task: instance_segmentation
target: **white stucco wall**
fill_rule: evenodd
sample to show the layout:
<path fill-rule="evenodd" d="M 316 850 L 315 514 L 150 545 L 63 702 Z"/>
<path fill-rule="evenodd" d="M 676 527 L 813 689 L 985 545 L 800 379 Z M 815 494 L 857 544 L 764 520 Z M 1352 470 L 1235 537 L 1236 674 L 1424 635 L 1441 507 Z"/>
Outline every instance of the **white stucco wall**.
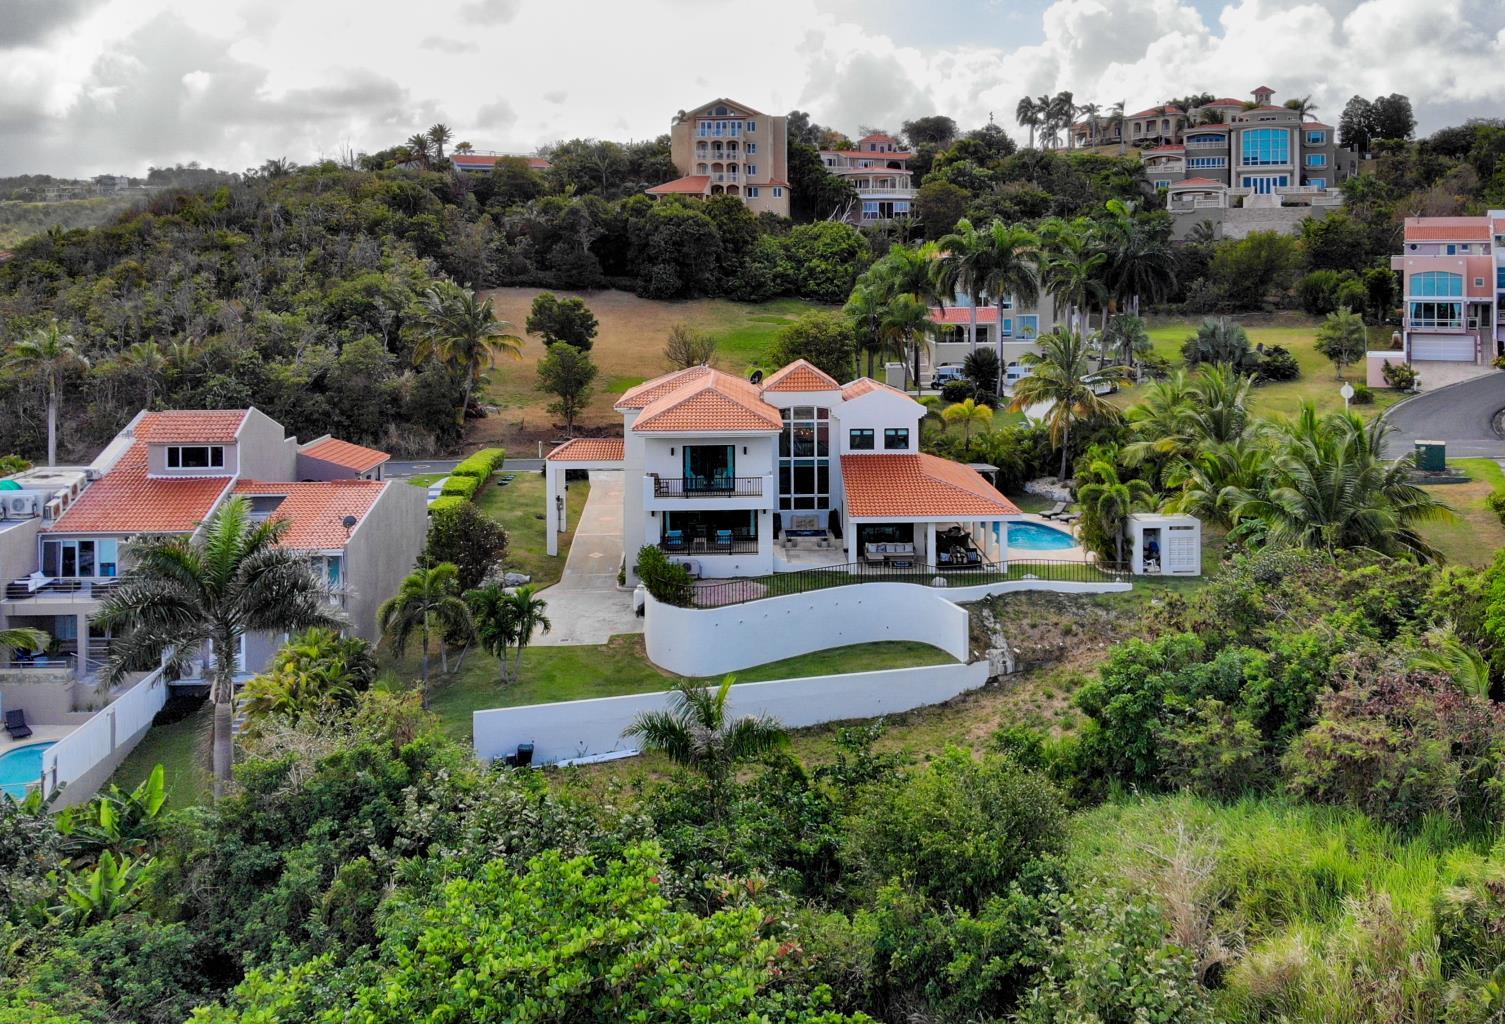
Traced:
<path fill-rule="evenodd" d="M 971 664 L 955 664 L 733 685 L 729 702 L 733 715 L 767 714 L 789 728 L 897 713 L 945 701 L 986 682 L 989 670 L 986 660 Z M 473 713 L 473 742 L 478 757 L 487 762 L 515 752 L 518 743 L 533 742 L 535 764 L 634 749 L 634 741 L 622 739 L 622 733 L 640 713 L 666 708 L 666 693 L 645 694 L 477 711 Z"/>
<path fill-rule="evenodd" d="M 833 444 L 833 455 L 850 453 L 850 430 L 855 429 L 872 429 L 874 433 L 874 448 L 856 454 L 912 454 L 919 450 L 919 421 L 925 410 L 912 399 L 884 391 L 874 391 L 855 399 L 842 403 L 837 411 L 838 421 L 840 425 L 839 436 Z M 909 448 L 888 450 L 884 448 L 884 432 L 885 428 L 904 428 L 910 431 Z"/>
<path fill-rule="evenodd" d="M 968 612 L 931 589 L 908 584 L 877 582 L 759 600 L 721 608 L 678 608 L 648 598 L 645 625 L 646 653 L 654 663 L 671 672 L 690 677 L 713 676 L 821 650 L 862 643 L 908 640 L 932 644 L 962 662 L 969 661 Z"/>

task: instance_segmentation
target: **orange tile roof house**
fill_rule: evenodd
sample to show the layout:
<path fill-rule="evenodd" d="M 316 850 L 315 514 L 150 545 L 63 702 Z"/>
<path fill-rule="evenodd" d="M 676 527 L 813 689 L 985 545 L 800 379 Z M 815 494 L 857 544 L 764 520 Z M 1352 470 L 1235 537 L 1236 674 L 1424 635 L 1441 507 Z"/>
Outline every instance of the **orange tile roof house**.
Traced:
<path fill-rule="evenodd" d="M 919 427 L 926 409 L 905 392 L 865 377 L 843 384 L 810 363 L 799 359 L 756 383 L 705 366 L 676 371 L 629 389 L 615 404 L 625 423 L 623 440 L 574 439 L 549 455 L 550 516 L 554 516 L 559 470 L 585 463 L 596 469 L 620 467 L 624 471 L 623 526 L 627 558 L 646 544 L 693 563 L 702 577 L 740 577 L 872 559 L 949 567 L 970 552 L 975 564 L 1007 557 L 1006 523 L 1021 512 L 974 469 L 919 452 Z"/>
<path fill-rule="evenodd" d="M 767 115 L 741 102 L 719 97 L 675 117 L 669 129 L 671 158 L 679 177 L 644 190 L 651 196 L 677 195 L 707 198 L 723 194 L 738 198 L 754 213 L 766 212 L 788 218 L 792 193 L 788 170 L 787 117 Z"/>
<path fill-rule="evenodd" d="M 376 639 L 376 606 L 396 589 L 424 544 L 427 528 L 425 493 L 403 482 L 381 479 L 386 453 L 325 436 L 302 446 L 272 419 L 255 410 L 179 410 L 139 413 L 88 467 L 59 471 L 58 480 L 75 482 L 43 493 L 23 523 L 25 543 L 12 541 L 15 530 L 6 530 L 0 548 L 0 572 L 7 584 L 0 605 L 0 625 L 34 625 L 57 637 L 88 637 L 73 665 L 81 677 L 98 668 L 110 638 L 91 635 L 89 621 L 110 589 L 129 570 L 132 543 L 150 537 L 190 536 L 232 497 L 246 499 L 253 519 L 287 521 L 283 544 L 307 555 L 312 567 L 328 581 L 355 634 Z M 246 672 L 258 671 L 283 638 L 249 635 L 239 656 Z M 17 475 L 0 494 L 25 496 L 37 472 Z M 8 508 L 6 523 L 18 518 Z"/>

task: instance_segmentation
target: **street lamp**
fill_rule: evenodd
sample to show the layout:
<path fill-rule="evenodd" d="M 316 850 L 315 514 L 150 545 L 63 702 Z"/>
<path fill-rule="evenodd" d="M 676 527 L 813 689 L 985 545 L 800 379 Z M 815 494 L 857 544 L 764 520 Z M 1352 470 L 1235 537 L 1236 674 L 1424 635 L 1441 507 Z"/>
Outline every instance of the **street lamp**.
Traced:
<path fill-rule="evenodd" d="M 1345 412 L 1349 411 L 1349 403 L 1355 394 L 1355 390 L 1351 383 L 1345 381 L 1340 389 L 1340 393 L 1345 403 Z"/>

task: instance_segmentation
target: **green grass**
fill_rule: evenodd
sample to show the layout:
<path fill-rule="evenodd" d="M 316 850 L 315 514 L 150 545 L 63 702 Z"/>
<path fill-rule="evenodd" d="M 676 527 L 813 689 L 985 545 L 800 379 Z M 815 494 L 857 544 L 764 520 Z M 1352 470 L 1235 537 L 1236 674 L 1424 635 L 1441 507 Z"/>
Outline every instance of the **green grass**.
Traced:
<path fill-rule="evenodd" d="M 1244 326 L 1253 345 L 1284 346 L 1295 357 L 1301 369 L 1301 376 L 1295 381 L 1263 384 L 1254 389 L 1251 410 L 1260 417 L 1295 416 L 1303 402 L 1311 401 L 1323 412 L 1342 410 L 1343 402 L 1333 364 L 1316 350 L 1316 333 L 1320 319 L 1294 314 L 1281 314 L 1274 317 L 1238 318 Z M 1169 360 L 1173 368 L 1182 368 L 1181 346 L 1186 338 L 1195 333 L 1202 318 L 1151 318 L 1147 324 L 1154 354 Z M 1352 406 L 1353 410 L 1367 416 L 1377 415 L 1404 397 L 1401 393 L 1382 388 L 1373 390 L 1375 403 L 1365 406 Z M 1113 401 L 1125 408 L 1139 401 L 1144 385 L 1123 390 Z M 1365 371 L 1362 363 L 1347 367 L 1344 376 L 1349 382 L 1362 383 Z M 1380 328 L 1371 328 L 1371 335 L 1386 334 L 1384 340 L 1373 336 L 1372 345 L 1388 345 L 1388 332 Z"/>
<path fill-rule="evenodd" d="M 206 702 L 197 712 L 175 723 L 151 728 L 116 771 L 110 780 L 124 789 L 132 789 L 147 777 L 156 764 L 162 763 L 169 807 L 178 808 L 208 803 L 212 790 L 212 780 L 208 760 L 209 733 L 211 728 L 212 706 Z"/>
<path fill-rule="evenodd" d="M 767 367 L 769 353 L 779 332 L 805 313 L 814 310 L 830 308 L 797 299 L 780 299 L 755 305 L 735 304 L 721 323 L 710 328 L 710 332 L 717 342 L 717 365 L 734 373 L 752 367 Z"/>
<path fill-rule="evenodd" d="M 1471 479 L 1467 483 L 1427 486 L 1425 490 L 1454 509 L 1458 516 L 1452 520 L 1420 523 L 1421 535 L 1439 551 L 1449 563 L 1484 567 L 1492 562 L 1497 551 L 1505 545 L 1505 527 L 1498 516 L 1485 502 L 1492 494 L 1505 491 L 1505 472 L 1495 460 L 1482 458 L 1448 460 L 1451 466 L 1466 473 Z"/>
<path fill-rule="evenodd" d="M 496 660 L 486 653 L 472 650 L 460 671 L 448 680 L 438 679 L 438 660 L 432 663 L 430 707 L 440 718 L 445 732 L 457 740 L 470 740 L 472 715 L 475 710 L 663 691 L 680 678 L 664 672 L 647 660 L 641 635 L 622 635 L 601 646 L 531 647 L 524 651 L 521 676 L 518 682 L 502 685 Z M 952 663 L 948 654 L 927 644 L 905 641 L 868 644 L 831 649 L 753 667 L 735 673 L 739 683 Z M 417 659 L 410 657 L 397 666 L 397 677 L 406 681 L 417 677 Z"/>

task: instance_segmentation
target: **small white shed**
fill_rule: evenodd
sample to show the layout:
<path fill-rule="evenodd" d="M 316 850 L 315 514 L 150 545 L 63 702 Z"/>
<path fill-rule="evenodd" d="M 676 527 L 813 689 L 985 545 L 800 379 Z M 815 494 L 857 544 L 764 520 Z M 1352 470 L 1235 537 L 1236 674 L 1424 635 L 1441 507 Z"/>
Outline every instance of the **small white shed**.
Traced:
<path fill-rule="evenodd" d="M 1201 522 L 1192 515 L 1145 513 L 1129 514 L 1125 527 L 1130 546 L 1131 572 L 1136 575 L 1201 576 Z"/>

